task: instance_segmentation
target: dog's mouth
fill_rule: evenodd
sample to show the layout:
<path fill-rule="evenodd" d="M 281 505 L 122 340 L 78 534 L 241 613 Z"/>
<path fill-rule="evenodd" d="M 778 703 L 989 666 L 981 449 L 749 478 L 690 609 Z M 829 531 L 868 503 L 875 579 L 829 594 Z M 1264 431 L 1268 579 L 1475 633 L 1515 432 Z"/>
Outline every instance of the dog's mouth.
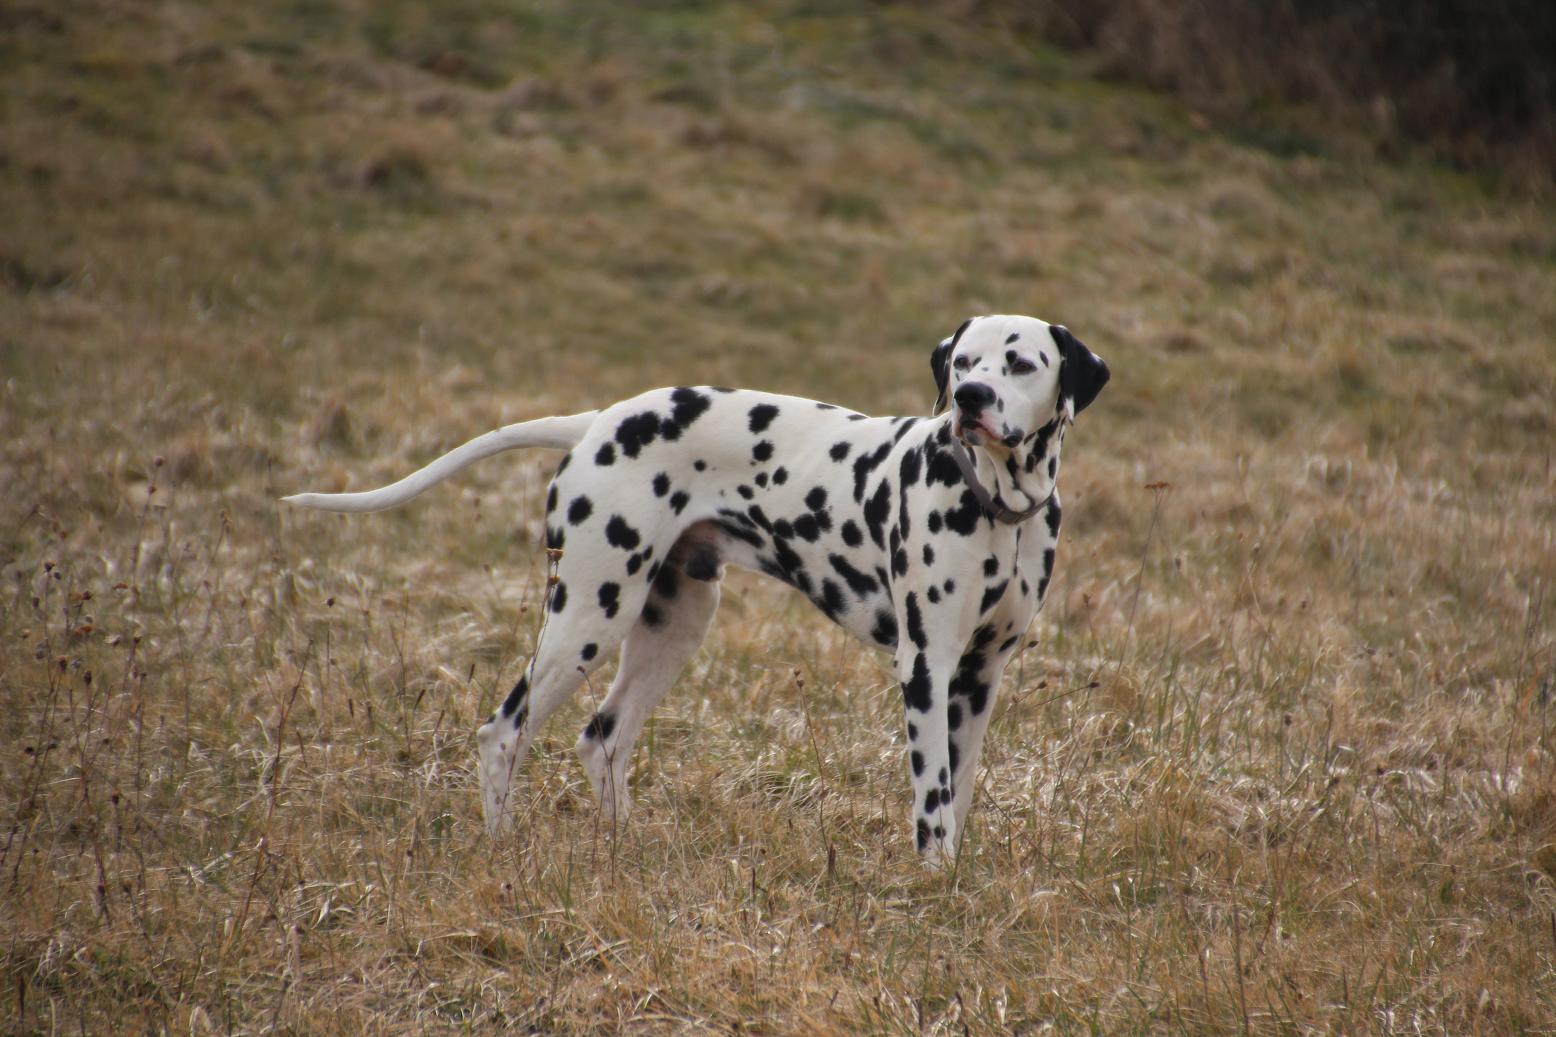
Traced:
<path fill-rule="evenodd" d="M 989 426 L 984 420 L 983 415 L 969 416 L 958 410 L 955 418 L 952 431 L 954 436 L 969 446 L 1003 446 L 1012 449 L 1021 442 L 1021 435 L 1018 431 L 1002 434 Z"/>
<path fill-rule="evenodd" d="M 984 424 L 981 417 L 970 418 L 958 410 L 953 426 L 953 436 L 970 446 L 978 446 L 988 441 L 1000 438 Z"/>

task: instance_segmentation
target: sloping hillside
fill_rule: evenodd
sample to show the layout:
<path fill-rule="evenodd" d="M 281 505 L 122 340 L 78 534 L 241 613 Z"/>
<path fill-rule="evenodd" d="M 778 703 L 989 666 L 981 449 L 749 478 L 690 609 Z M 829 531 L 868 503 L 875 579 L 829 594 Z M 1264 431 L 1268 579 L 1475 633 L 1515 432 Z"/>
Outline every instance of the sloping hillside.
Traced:
<path fill-rule="evenodd" d="M 1556 213 L 1435 167 L 1378 165 L 1319 135 L 1220 135 L 1176 101 L 1095 81 L 1076 60 L 986 23 L 907 5 L 323 2 L 22 3 L 0 12 L 0 305 L 0 946 L 17 1033 L 82 1032 L 1041 1032 L 1531 1032 L 1556 1019 L 1556 703 L 1556 476 Z M 597 821 L 570 746 L 599 682 L 551 728 L 518 782 L 530 808 L 517 836 L 494 845 L 481 833 L 471 732 L 511 684 L 533 645 L 545 575 L 535 534 L 553 454 L 504 455 L 401 511 L 346 519 L 282 510 L 282 493 L 378 486 L 491 426 L 683 382 L 753 385 L 891 414 L 928 411 L 930 347 L 970 314 L 1023 311 L 1066 324 L 1111 364 L 1115 378 L 1066 443 L 1066 528 L 1053 595 L 1003 688 L 970 837 L 955 875 L 925 874 L 912 853 L 898 694 L 886 664 L 769 580 L 733 576 L 712 636 L 650 728 L 636 766 L 636 815 L 618 831 Z"/>

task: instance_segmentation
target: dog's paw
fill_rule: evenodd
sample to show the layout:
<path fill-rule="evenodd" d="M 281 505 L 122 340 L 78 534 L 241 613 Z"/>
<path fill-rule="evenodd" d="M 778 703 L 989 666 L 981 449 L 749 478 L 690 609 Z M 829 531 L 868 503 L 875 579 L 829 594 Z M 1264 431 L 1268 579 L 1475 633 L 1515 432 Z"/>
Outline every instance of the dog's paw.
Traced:
<path fill-rule="evenodd" d="M 482 724 L 477 736 L 479 751 L 478 771 L 484 820 L 489 834 L 496 836 L 506 833 L 512 828 L 513 819 L 509 804 L 509 796 L 517 736 L 511 729 L 504 733 L 499 727 L 500 720 Z"/>
<path fill-rule="evenodd" d="M 623 766 L 607 752 L 602 742 L 587 728 L 575 744 L 575 750 L 585 770 L 595 802 L 605 821 L 615 824 L 625 821 L 632 807 Z"/>
<path fill-rule="evenodd" d="M 932 826 L 925 820 L 918 821 L 918 830 L 921 836 L 918 847 L 921 860 L 929 870 L 939 870 L 947 868 L 954 864 L 957 850 L 957 834 L 951 812 L 947 810 L 938 815 L 939 824 Z"/>

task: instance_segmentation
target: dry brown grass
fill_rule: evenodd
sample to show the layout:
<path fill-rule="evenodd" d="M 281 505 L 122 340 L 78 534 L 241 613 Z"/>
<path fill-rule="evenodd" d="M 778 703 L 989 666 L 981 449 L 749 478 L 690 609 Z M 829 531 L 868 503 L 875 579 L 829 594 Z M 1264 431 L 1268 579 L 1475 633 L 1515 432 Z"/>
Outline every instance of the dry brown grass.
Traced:
<path fill-rule="evenodd" d="M 1062 60 L 910 10 L 691 7 L 615 16 L 460 0 L 432 18 L 408 4 L 14 6 L 4 16 L 5 119 L 0 134 L 0 726 L 0 1004 L 14 1033 L 850 1032 L 1533 1033 L 1556 1029 L 1555 424 L 1556 218 L 1429 169 L 1280 158 L 1206 134 L 1164 101 L 1079 80 Z M 925 409 L 928 347 L 968 312 L 1026 311 L 1067 322 L 1112 363 L 1116 379 L 1069 442 L 1066 539 L 1051 600 L 1004 686 L 966 851 L 953 875 L 925 874 L 911 851 L 896 692 L 885 664 L 772 583 L 735 576 L 711 638 L 644 737 L 629 824 L 602 826 L 569 750 L 589 693 L 550 729 L 520 778 L 524 823 L 495 844 L 480 828 L 470 733 L 522 666 L 536 631 L 538 506 L 553 457 L 506 455 L 401 511 L 352 519 L 280 511 L 280 493 L 377 485 L 489 426 L 686 380 L 745 384 L 832 398 L 877 413 Z"/>

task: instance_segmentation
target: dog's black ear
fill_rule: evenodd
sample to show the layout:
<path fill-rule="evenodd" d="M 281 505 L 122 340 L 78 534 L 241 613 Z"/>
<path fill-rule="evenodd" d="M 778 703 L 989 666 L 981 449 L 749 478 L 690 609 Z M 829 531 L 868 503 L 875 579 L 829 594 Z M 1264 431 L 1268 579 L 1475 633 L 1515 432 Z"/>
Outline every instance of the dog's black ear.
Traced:
<path fill-rule="evenodd" d="M 1060 407 L 1068 410 L 1072 418 L 1094 400 L 1109 379 L 1110 373 L 1104 361 L 1085 346 L 1067 329 L 1061 325 L 1051 325 L 1050 330 L 1061 354 L 1060 377 Z"/>
<path fill-rule="evenodd" d="M 946 409 L 949 403 L 948 389 L 951 353 L 965 330 L 977 318 L 970 318 L 963 322 L 952 336 L 941 341 L 932 352 L 931 366 L 937 388 L 937 398 L 932 411 L 932 415 L 938 415 Z"/>

